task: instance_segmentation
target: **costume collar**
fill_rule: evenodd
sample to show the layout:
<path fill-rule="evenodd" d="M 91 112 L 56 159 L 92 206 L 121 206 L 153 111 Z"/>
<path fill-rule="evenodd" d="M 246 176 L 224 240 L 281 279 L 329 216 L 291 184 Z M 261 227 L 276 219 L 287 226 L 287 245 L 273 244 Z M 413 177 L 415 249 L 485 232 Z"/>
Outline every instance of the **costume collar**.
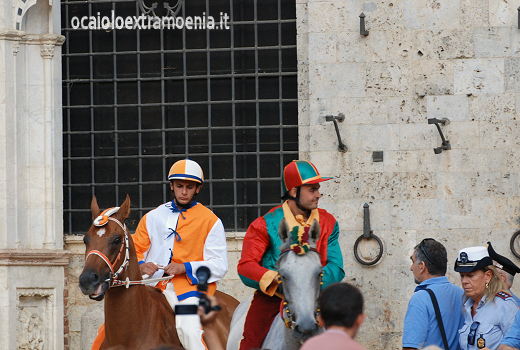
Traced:
<path fill-rule="evenodd" d="M 183 219 L 186 219 L 183 214 L 185 212 L 193 207 L 198 204 L 196 201 L 193 201 L 189 207 L 187 208 L 178 209 L 178 208 L 176 205 L 174 200 L 173 199 L 168 207 L 174 213 L 180 213 Z"/>
<path fill-rule="evenodd" d="M 288 201 L 285 201 L 282 206 L 285 218 L 290 228 L 297 226 L 302 227 L 310 227 L 315 218 L 319 223 L 319 213 L 318 209 L 312 210 L 307 221 L 304 221 L 303 215 L 298 215 L 295 217 L 292 212 L 288 204 Z"/>

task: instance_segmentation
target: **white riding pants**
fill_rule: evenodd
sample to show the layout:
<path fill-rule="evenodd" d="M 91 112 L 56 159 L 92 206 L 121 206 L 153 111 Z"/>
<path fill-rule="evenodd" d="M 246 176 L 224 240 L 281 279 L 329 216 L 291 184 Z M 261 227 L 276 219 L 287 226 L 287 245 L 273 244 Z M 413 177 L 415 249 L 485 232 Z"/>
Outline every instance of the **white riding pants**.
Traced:
<path fill-rule="evenodd" d="M 203 332 L 200 320 L 200 316 L 198 314 L 190 315 L 175 315 L 175 319 L 177 332 L 182 345 L 185 349 L 192 350 L 205 350 L 206 348 L 202 342 L 202 338 Z M 186 299 L 178 302 L 178 305 L 188 305 L 192 304 L 199 305 L 199 297 L 190 297 Z"/>

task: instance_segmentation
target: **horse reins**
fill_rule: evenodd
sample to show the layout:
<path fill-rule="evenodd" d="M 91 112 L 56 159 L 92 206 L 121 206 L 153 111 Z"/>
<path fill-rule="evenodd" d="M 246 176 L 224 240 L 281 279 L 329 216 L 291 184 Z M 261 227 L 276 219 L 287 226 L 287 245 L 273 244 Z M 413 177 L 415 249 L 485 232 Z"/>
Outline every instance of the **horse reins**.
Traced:
<path fill-rule="evenodd" d="M 125 237 L 124 243 L 121 243 L 121 248 L 113 264 L 103 253 L 97 250 L 93 250 L 89 251 L 85 258 L 85 263 L 90 255 L 95 255 L 101 258 L 107 265 L 110 269 L 111 273 L 109 278 L 104 281 L 108 283 L 109 287 L 126 286 L 127 289 L 132 285 L 142 285 L 166 280 L 170 280 L 175 276 L 169 276 L 160 278 L 134 281 L 130 281 L 128 277 L 124 281 L 118 279 L 118 278 L 128 264 L 130 259 L 129 246 L 129 234 L 126 225 L 115 219 L 110 216 L 114 214 L 120 209 L 117 207 L 108 209 L 103 212 L 94 220 L 93 224 L 98 227 L 101 227 L 105 225 L 110 221 L 117 223 L 123 230 Z M 125 248 L 125 258 L 118 270 L 114 274 L 114 268 L 121 256 L 124 246 Z"/>
<path fill-rule="evenodd" d="M 289 328 L 293 329 L 294 325 L 294 320 L 289 308 L 289 302 L 284 296 L 283 303 L 283 317 L 284 323 L 287 328 Z M 280 256 L 279 258 L 286 253 L 293 250 L 290 248 L 288 248 L 281 251 Z M 319 276 L 320 276 L 320 286 L 323 285 L 323 272 L 321 272 Z M 314 248 L 310 248 L 309 251 L 313 251 L 317 253 L 320 257 L 320 253 Z M 278 275 L 279 279 L 279 284 L 282 284 L 281 276 L 280 274 Z M 319 306 L 316 312 L 320 312 Z"/>

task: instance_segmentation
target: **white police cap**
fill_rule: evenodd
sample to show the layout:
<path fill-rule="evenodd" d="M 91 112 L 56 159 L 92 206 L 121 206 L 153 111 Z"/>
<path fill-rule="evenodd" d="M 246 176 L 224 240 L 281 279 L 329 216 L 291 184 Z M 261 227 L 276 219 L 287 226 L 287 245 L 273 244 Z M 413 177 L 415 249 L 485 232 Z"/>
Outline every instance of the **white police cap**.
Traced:
<path fill-rule="evenodd" d="M 479 246 L 475 247 L 470 247 L 459 250 L 459 255 L 455 263 L 454 271 L 458 272 L 472 272 L 481 269 L 486 266 L 494 264 L 492 260 L 489 256 L 487 247 L 483 246 Z"/>

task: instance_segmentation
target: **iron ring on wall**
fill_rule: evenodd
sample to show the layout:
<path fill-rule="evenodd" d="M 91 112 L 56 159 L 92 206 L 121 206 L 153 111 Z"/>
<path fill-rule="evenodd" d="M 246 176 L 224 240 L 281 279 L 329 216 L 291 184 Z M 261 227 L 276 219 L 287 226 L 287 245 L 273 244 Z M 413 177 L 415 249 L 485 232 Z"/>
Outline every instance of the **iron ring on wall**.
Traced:
<path fill-rule="evenodd" d="M 516 257 L 520 259 L 520 254 L 515 248 L 515 247 L 514 243 L 517 238 L 520 234 L 520 230 L 516 232 L 515 232 L 511 238 L 510 243 L 510 248 L 512 252 L 515 256 Z"/>
<path fill-rule="evenodd" d="M 362 235 L 358 237 L 354 245 L 354 254 L 356 259 L 359 263 L 363 265 L 370 266 L 375 264 L 381 260 L 383 253 L 383 246 L 382 242 L 379 237 L 371 233 L 369 237 L 365 237 L 365 235 Z M 374 260 L 370 261 L 367 261 L 361 258 L 358 253 L 358 246 L 362 239 L 375 239 L 377 242 L 379 246 L 379 252 L 377 256 Z"/>

